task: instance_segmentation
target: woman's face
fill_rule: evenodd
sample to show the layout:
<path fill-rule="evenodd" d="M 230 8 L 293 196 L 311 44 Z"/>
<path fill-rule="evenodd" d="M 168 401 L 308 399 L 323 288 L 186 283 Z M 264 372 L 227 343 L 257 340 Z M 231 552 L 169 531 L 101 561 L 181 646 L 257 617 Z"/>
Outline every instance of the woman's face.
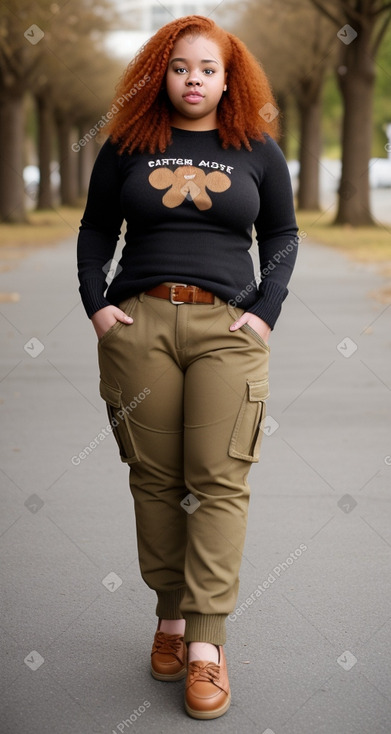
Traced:
<path fill-rule="evenodd" d="M 171 115 L 171 125 L 192 130 L 204 130 L 217 128 L 217 106 L 223 93 L 226 77 L 223 60 L 219 46 L 212 40 L 203 36 L 189 36 L 181 37 L 175 44 L 168 63 L 166 78 L 166 88 L 168 96 L 174 108 Z"/>

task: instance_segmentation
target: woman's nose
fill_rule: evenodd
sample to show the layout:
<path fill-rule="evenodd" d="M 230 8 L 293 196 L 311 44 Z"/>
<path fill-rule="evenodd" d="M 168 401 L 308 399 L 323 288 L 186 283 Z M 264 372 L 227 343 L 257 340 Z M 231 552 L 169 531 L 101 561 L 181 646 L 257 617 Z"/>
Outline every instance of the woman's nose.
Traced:
<path fill-rule="evenodd" d="M 187 81 L 186 84 L 190 86 L 194 85 L 194 86 L 198 85 L 199 87 L 201 84 L 201 80 L 196 76 L 198 75 L 192 74 Z"/>

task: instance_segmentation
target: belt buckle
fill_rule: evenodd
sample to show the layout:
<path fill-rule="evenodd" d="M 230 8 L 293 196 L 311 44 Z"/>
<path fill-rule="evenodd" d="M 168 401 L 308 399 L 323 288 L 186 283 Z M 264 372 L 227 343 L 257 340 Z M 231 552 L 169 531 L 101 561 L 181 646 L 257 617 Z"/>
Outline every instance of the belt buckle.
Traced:
<path fill-rule="evenodd" d="M 179 301 L 174 299 L 173 293 L 173 289 L 174 289 L 179 286 L 186 287 L 187 287 L 187 284 L 179 283 L 177 283 L 170 286 L 170 302 L 175 305 L 178 305 L 186 303 L 183 301 Z"/>

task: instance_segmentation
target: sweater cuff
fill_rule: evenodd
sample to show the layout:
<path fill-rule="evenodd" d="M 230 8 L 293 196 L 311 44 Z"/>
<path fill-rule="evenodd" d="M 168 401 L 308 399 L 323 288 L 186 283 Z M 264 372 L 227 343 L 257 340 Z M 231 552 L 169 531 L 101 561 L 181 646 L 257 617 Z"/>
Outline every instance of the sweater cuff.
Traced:
<path fill-rule="evenodd" d="M 82 282 L 79 289 L 80 294 L 83 305 L 89 318 L 97 311 L 112 304 L 102 295 L 108 284 L 100 278 L 94 278 Z"/>
<path fill-rule="evenodd" d="M 288 294 L 288 289 L 279 285 L 279 284 L 266 278 L 259 286 L 259 298 L 255 303 L 246 310 L 258 316 L 268 324 L 272 330 L 280 314 L 283 301 L 284 301 Z"/>

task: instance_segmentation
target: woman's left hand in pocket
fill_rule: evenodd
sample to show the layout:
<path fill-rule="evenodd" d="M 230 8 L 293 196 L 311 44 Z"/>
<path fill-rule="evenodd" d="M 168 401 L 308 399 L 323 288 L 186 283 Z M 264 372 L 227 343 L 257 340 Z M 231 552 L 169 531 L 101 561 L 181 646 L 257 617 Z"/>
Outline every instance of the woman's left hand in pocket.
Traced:
<path fill-rule="evenodd" d="M 252 313 L 248 312 L 244 312 L 241 317 L 230 326 L 230 330 L 234 331 L 240 328 L 246 323 L 255 331 L 261 336 L 263 340 L 267 343 L 271 330 L 270 326 L 258 316 Z"/>

